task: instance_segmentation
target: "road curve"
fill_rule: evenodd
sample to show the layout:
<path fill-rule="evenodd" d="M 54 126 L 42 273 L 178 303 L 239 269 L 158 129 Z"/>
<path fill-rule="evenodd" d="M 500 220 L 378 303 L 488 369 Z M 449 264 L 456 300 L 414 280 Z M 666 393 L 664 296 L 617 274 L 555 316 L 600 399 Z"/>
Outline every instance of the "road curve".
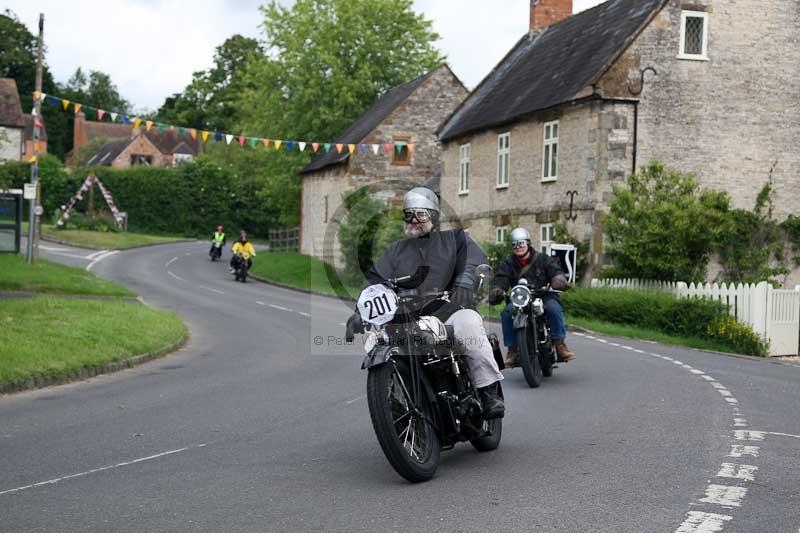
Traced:
<path fill-rule="evenodd" d="M 792 531 L 800 530 L 800 367 L 760 360 L 730 357 L 648 343 L 573 334 L 569 340 L 579 359 L 561 366 L 539 390 L 528 389 L 519 369 L 506 373 L 507 412 L 502 443 L 498 451 L 481 455 L 466 444 L 445 453 L 435 480 L 414 486 L 398 477 L 383 457 L 368 420 L 360 348 L 341 345 L 340 339 L 350 304 L 257 283 L 235 284 L 224 263 L 210 263 L 206 243 L 184 243 L 132 250 L 102 257 L 91 271 L 136 290 L 148 304 L 178 312 L 191 328 L 191 342 L 176 354 L 131 370 L 74 384 L 0 398 L 0 531 L 121 531 L 398 531 Z M 87 267 L 91 252 L 62 247 L 43 256 Z"/>

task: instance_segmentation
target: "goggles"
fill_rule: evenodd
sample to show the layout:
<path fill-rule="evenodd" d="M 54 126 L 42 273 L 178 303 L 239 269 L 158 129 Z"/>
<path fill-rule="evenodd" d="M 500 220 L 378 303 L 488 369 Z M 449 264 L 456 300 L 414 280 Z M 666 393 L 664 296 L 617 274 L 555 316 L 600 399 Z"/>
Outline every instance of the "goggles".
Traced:
<path fill-rule="evenodd" d="M 511 243 L 512 249 L 516 249 L 526 247 L 528 246 L 528 241 L 526 240 L 516 240 L 518 241 L 514 241 Z"/>
<path fill-rule="evenodd" d="M 415 220 L 420 223 L 424 223 L 431 220 L 431 216 L 429 211 L 425 209 L 408 209 L 403 211 L 403 217 L 405 223 L 411 223 L 415 221 Z"/>

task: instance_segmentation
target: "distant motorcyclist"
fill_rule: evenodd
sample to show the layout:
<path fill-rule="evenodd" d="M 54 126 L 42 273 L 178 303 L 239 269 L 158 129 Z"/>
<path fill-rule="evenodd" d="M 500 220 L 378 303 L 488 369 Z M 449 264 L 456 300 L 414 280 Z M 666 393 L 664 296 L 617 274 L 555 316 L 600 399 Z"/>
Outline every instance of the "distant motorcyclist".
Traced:
<path fill-rule="evenodd" d="M 243 230 L 240 233 L 239 239 L 233 244 L 232 249 L 233 254 L 230 263 L 230 272 L 234 273 L 242 261 L 246 262 L 247 269 L 249 270 L 252 265 L 252 257 L 256 257 L 256 252 L 252 244 L 248 240 L 247 232 Z"/>
<path fill-rule="evenodd" d="M 540 288 L 548 284 L 555 290 L 566 290 L 570 285 L 564 273 L 552 257 L 537 252 L 532 245 L 529 232 L 524 228 L 519 227 L 512 231 L 511 236 L 513 253 L 500 265 L 493 281 L 488 300 L 493 305 L 502 302 L 506 292 L 524 277 L 531 288 Z M 575 358 L 575 353 L 568 349 L 565 342 L 566 333 L 563 309 L 557 295 L 544 297 L 545 313 L 559 362 L 569 361 Z M 517 355 L 516 337 L 514 333 L 512 312 L 514 307 L 510 302 L 501 314 L 504 343 L 508 350 L 506 361 L 507 366 L 515 366 Z"/>
<path fill-rule="evenodd" d="M 404 196 L 404 229 L 406 238 L 391 244 L 368 272 L 366 286 L 385 283 L 388 279 L 414 274 L 420 267 L 429 267 L 428 274 L 417 289 L 422 293 L 449 291 L 451 301 L 440 308 L 427 311 L 454 327 L 454 332 L 484 405 L 484 416 L 488 419 L 504 417 L 505 407 L 496 385 L 503 377 L 494 358 L 493 351 L 487 337 L 481 316 L 475 311 L 474 282 L 476 266 L 487 263 L 486 256 L 477 244 L 461 229 L 444 231 L 439 230 L 439 200 L 434 191 L 425 187 L 415 187 Z M 364 331 L 360 315 L 356 313 L 348 319 L 348 329 L 360 334 Z"/>
<path fill-rule="evenodd" d="M 223 247 L 226 243 L 226 236 L 222 225 L 217 225 L 216 230 L 212 236 L 211 243 L 211 248 L 209 252 L 210 255 L 213 255 L 218 248 L 219 250 L 219 257 L 221 257 L 221 252 Z"/>

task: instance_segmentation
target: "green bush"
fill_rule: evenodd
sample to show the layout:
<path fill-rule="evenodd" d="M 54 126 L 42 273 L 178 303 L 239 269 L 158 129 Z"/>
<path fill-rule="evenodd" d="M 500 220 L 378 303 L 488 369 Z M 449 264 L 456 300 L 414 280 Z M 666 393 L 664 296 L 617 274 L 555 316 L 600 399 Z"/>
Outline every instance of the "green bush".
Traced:
<path fill-rule="evenodd" d="M 737 353 L 761 356 L 768 356 L 769 343 L 760 337 L 749 327 L 739 323 L 730 316 L 720 318 L 707 325 L 706 336 L 709 340 L 716 341 L 731 347 Z"/>

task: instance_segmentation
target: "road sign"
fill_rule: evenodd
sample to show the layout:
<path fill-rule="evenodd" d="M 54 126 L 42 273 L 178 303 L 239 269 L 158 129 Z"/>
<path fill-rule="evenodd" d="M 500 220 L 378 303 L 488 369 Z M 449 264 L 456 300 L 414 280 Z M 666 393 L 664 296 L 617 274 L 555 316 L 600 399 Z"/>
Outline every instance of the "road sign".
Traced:
<path fill-rule="evenodd" d="M 41 205 L 37 205 L 34 209 L 34 215 L 38 216 L 42 216 L 44 212 L 43 208 Z"/>
<path fill-rule="evenodd" d="M 23 198 L 26 200 L 34 200 L 36 197 L 36 184 L 25 183 L 24 186 L 24 191 Z"/>

